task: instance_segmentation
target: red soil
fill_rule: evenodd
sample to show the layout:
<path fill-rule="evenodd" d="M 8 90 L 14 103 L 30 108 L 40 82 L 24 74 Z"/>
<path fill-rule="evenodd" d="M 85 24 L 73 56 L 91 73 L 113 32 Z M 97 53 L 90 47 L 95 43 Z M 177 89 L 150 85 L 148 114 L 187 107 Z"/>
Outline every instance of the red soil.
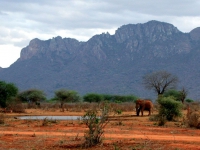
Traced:
<path fill-rule="evenodd" d="M 134 113 L 124 113 L 120 116 L 114 117 L 105 128 L 105 133 L 103 139 L 103 143 L 93 147 L 87 149 L 94 149 L 99 150 L 103 149 L 108 150 L 119 149 L 123 150 L 142 149 L 146 149 L 173 150 L 177 149 L 182 150 L 200 150 L 200 130 L 192 128 L 181 126 L 181 122 L 169 122 L 163 127 L 157 126 L 155 122 L 149 120 L 148 116 L 141 117 L 137 117 L 133 115 L 128 115 Z M 57 121 L 57 123 L 50 123 L 44 126 L 42 125 L 42 121 L 24 120 L 14 119 L 13 115 L 14 116 L 20 114 L 8 114 L 9 118 L 5 120 L 5 124 L 0 125 L 0 150 L 11 149 L 23 150 L 36 149 L 52 150 L 69 149 L 82 149 L 77 146 L 84 142 L 84 133 L 87 129 L 85 125 L 80 121 L 76 120 L 72 121 Z M 36 112 L 36 110 L 29 110 L 26 115 L 34 114 L 39 115 L 62 115 L 83 115 L 83 112 L 40 112 Z"/>

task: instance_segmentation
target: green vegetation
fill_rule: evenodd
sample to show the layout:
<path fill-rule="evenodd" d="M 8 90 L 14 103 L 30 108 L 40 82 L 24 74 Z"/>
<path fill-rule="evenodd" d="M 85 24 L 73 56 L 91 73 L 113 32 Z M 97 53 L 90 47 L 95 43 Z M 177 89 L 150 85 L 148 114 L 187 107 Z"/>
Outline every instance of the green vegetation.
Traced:
<path fill-rule="evenodd" d="M 4 81 L 0 81 L 0 107 L 4 108 L 7 107 L 8 103 L 8 102 L 11 98 L 16 96 L 18 92 L 18 88 L 12 83 L 7 83 Z"/>
<path fill-rule="evenodd" d="M 27 90 L 22 92 L 18 94 L 18 98 L 23 102 L 34 103 L 37 105 L 39 105 L 41 101 L 45 101 L 46 99 L 45 93 L 43 91 L 36 89 L 29 89 L 31 90 Z"/>
<path fill-rule="evenodd" d="M 90 93 L 88 94 L 87 94 L 83 96 L 83 100 L 86 102 L 97 102 L 106 101 L 118 103 L 125 102 L 134 102 L 139 98 L 133 95 L 116 95 L 102 94 Z"/>
<path fill-rule="evenodd" d="M 83 96 L 83 100 L 86 102 L 91 102 L 89 103 L 94 102 L 100 102 L 104 100 L 104 99 L 103 95 L 98 94 L 94 93 L 89 93 Z"/>
<path fill-rule="evenodd" d="M 62 89 L 55 91 L 54 101 L 55 100 L 60 102 L 60 107 L 62 110 L 63 111 L 64 111 L 64 107 L 63 107 L 65 102 L 78 102 L 82 99 L 81 98 L 77 92 L 75 91 L 63 89 Z"/>
<path fill-rule="evenodd" d="M 131 95 L 112 95 L 104 94 L 103 96 L 105 101 L 106 100 L 112 102 L 120 103 L 121 102 L 134 102 L 139 98 L 137 96 Z"/>
<path fill-rule="evenodd" d="M 171 89 L 167 91 L 163 94 L 163 97 L 167 97 L 171 96 L 177 101 L 181 101 L 183 104 L 187 95 L 187 93 L 185 89 L 184 88 L 180 91 L 178 91 L 174 89 Z"/>
<path fill-rule="evenodd" d="M 189 99 L 184 100 L 188 103 L 194 102 L 194 100 L 193 100 L 188 98 Z"/>
<path fill-rule="evenodd" d="M 179 102 L 174 99 L 174 97 L 170 97 L 171 96 L 167 97 L 164 97 L 159 100 L 158 101 L 159 105 L 158 114 L 159 125 L 164 125 L 166 121 L 171 121 L 176 118 L 182 116 L 182 112 L 181 111 L 183 106 L 182 103 Z"/>

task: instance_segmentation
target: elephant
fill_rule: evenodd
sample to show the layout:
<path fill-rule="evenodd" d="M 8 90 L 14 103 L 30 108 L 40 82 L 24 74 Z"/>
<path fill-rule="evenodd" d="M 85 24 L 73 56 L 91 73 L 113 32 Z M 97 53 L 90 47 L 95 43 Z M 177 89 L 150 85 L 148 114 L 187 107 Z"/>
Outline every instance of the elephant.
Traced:
<path fill-rule="evenodd" d="M 141 110 L 142 117 L 143 115 L 143 111 L 145 110 L 149 111 L 149 112 L 148 116 L 152 114 L 150 113 L 153 113 L 153 103 L 149 100 L 142 100 L 140 99 L 136 100 L 136 113 L 138 117 Z"/>

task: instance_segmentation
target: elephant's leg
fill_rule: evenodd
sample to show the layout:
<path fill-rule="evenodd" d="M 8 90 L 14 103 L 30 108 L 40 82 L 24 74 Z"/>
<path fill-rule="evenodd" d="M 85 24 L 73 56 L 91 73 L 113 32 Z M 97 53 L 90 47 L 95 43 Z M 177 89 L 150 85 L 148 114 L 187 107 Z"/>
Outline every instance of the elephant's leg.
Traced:
<path fill-rule="evenodd" d="M 151 114 L 151 110 L 150 108 L 148 116 L 152 115 Z"/>
<path fill-rule="evenodd" d="M 141 111 L 142 116 L 143 116 L 144 108 L 142 108 Z"/>
<path fill-rule="evenodd" d="M 136 110 L 137 116 L 139 116 L 141 109 L 142 108 L 140 108 Z"/>

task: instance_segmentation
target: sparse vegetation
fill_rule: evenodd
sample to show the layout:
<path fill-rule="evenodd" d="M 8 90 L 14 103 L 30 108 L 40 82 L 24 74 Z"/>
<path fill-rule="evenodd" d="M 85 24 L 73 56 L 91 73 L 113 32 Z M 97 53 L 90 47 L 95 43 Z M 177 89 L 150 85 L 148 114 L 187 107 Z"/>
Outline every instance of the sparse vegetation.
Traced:
<path fill-rule="evenodd" d="M 173 123 L 176 128 L 173 130 L 178 130 L 181 132 L 178 128 L 181 123 L 176 119 L 182 116 L 182 111 L 187 111 L 182 109 L 182 102 L 186 102 L 192 109 L 187 115 L 186 123 L 190 127 L 200 129 L 200 121 L 199 104 L 190 99 L 186 99 L 186 92 L 184 89 L 181 91 L 171 90 L 167 91 L 167 89 L 176 83 L 176 78 L 170 74 L 164 74 L 169 80 L 174 79 L 168 84 L 171 84 L 168 88 L 164 87 L 161 86 L 159 90 L 157 89 L 158 96 L 156 113 L 148 119 L 157 122 L 153 124 L 147 122 L 145 118 L 147 116 L 135 118 L 133 114 L 135 114 L 135 106 L 134 101 L 138 98 L 133 95 L 120 95 L 98 94 L 93 93 L 87 94 L 82 97 L 75 91 L 61 89 L 55 92 L 55 97 L 47 102 L 43 92 L 39 94 L 33 90 L 29 90 L 19 93 L 18 96 L 10 94 L 6 99 L 2 100 L 2 95 L 0 95 L 1 106 L 7 106 L 0 110 L 2 112 L 7 113 L 11 110 L 18 113 L 28 113 L 25 115 L 33 115 L 35 111 L 39 110 L 41 116 L 44 112 L 46 115 L 59 113 L 63 115 L 74 114 L 81 116 L 85 111 L 85 114 L 79 120 L 61 121 L 54 120 L 46 118 L 42 120 L 27 120 L 21 121 L 18 117 L 14 117 L 11 115 L 0 114 L 0 122 L 2 131 L 5 129 L 11 133 L 20 127 L 22 128 L 15 134 L 4 134 L 7 136 L 12 136 L 12 138 L 19 136 L 18 132 L 24 134 L 31 132 L 30 137 L 34 137 L 34 139 L 39 139 L 42 133 L 49 133 L 50 129 L 52 134 L 56 134 L 57 138 L 46 138 L 40 139 L 41 147 L 48 149 L 49 147 L 65 149 L 70 148 L 88 148 L 94 146 L 94 149 L 103 147 L 107 148 L 107 143 L 102 143 L 105 133 L 106 137 L 105 139 L 112 143 L 109 146 L 115 149 L 121 149 L 123 146 L 134 149 L 144 149 L 148 146 L 151 146 L 146 149 L 156 148 L 150 145 L 154 143 L 145 134 L 151 132 L 155 131 L 149 131 L 142 135 L 146 139 L 137 145 L 135 141 L 139 137 L 134 137 L 135 131 L 140 132 L 146 130 L 145 126 L 151 126 L 152 130 L 157 129 L 157 125 L 162 126 L 166 124 L 166 123 Z M 66 134 L 61 141 L 60 138 L 57 146 L 56 142 L 52 144 L 51 140 L 55 141 L 62 134 Z M 25 147 L 25 149 L 37 149 L 37 143 L 33 146 Z M 124 136 L 125 140 L 129 139 L 129 143 L 123 143 L 123 139 L 120 138 Z M 119 134 L 120 140 L 116 142 L 115 134 Z M 59 112 L 60 108 L 67 111 L 68 112 Z M 8 138 L 2 138 L 0 134 L 0 140 L 10 139 Z M 43 147 L 44 143 L 51 146 L 47 147 Z M 109 116 L 109 114 L 119 114 L 115 116 Z M 31 103 L 36 107 L 29 107 Z M 156 82 L 161 80 L 152 80 Z M 167 121 L 176 121 L 175 123 Z M 177 131 L 172 131 L 169 133 L 173 133 Z M 158 84 L 162 84 L 161 82 L 157 82 Z M 160 133 L 163 134 L 164 130 Z M 74 146 L 71 142 L 75 143 Z M 126 146 L 131 143 L 132 145 Z M 163 86 L 166 86 L 163 82 Z M 162 91 L 166 91 L 163 94 Z M 168 125 L 164 126 L 168 128 Z M 26 144 L 30 146 L 30 143 Z M 153 76 L 160 78 L 158 76 Z M 55 128 L 50 128 L 51 126 Z M 16 140 L 21 138 L 17 138 Z"/>
<path fill-rule="evenodd" d="M 90 147 L 98 144 L 102 142 L 102 134 L 103 136 L 105 126 L 108 124 L 108 119 L 109 107 L 106 105 L 104 105 L 103 109 L 102 107 L 101 116 L 100 114 L 99 116 L 97 111 L 93 109 L 94 110 L 88 110 L 84 116 L 82 117 L 84 125 L 85 123 L 89 131 L 86 131 L 85 136 L 84 134 L 85 141 L 83 145 L 83 147 Z"/>

